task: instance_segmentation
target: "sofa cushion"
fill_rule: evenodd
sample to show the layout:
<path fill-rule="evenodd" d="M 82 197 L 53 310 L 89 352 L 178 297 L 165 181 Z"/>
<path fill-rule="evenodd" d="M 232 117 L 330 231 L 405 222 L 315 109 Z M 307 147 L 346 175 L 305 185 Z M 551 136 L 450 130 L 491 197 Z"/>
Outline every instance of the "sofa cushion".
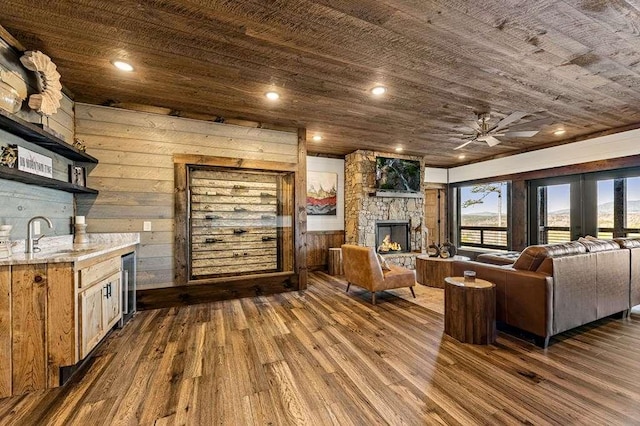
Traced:
<path fill-rule="evenodd" d="M 612 240 L 605 240 L 593 238 L 593 237 L 590 238 L 581 238 L 577 241 L 586 247 L 588 253 L 592 253 L 619 249 L 620 245 L 616 241 Z"/>
<path fill-rule="evenodd" d="M 512 265 L 516 261 L 520 254 L 519 252 L 508 252 L 506 253 L 484 253 L 477 256 L 476 261 L 483 263 L 493 264 L 498 265 Z"/>
<path fill-rule="evenodd" d="M 514 269 L 521 270 L 536 271 L 547 257 L 558 257 L 577 254 L 586 253 L 586 247 L 578 242 L 568 242 L 566 243 L 529 246 L 524 250 L 513 265 Z"/>
<path fill-rule="evenodd" d="M 614 240 L 621 248 L 625 248 L 629 249 L 634 248 L 640 248 L 640 238 L 615 238 Z"/>
<path fill-rule="evenodd" d="M 523 251 L 513 265 L 513 268 L 517 270 L 535 271 L 546 257 L 547 256 L 547 252 L 544 246 L 529 246 Z"/>
<path fill-rule="evenodd" d="M 547 250 L 547 256 L 553 258 L 586 253 L 586 249 L 585 246 L 575 241 L 565 243 L 551 244 L 544 246 Z"/>

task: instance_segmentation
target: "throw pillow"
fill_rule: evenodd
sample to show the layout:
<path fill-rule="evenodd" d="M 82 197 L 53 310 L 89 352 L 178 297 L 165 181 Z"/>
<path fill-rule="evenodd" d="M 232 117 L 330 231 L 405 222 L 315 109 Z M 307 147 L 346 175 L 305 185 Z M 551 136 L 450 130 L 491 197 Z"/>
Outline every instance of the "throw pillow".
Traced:
<path fill-rule="evenodd" d="M 382 269 L 383 270 L 390 271 L 391 269 L 388 264 L 387 262 L 382 255 L 378 253 L 379 254 L 377 254 L 380 265 Z"/>

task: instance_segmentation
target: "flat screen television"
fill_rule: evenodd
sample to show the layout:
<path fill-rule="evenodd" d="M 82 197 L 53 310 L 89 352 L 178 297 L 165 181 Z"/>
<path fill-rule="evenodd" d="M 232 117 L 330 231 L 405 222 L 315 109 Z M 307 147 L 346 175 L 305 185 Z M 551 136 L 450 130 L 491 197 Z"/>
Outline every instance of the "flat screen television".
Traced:
<path fill-rule="evenodd" d="M 400 192 L 420 192 L 421 172 L 420 162 L 416 160 L 408 160 L 396 158 L 376 157 L 376 188 L 381 191 Z"/>

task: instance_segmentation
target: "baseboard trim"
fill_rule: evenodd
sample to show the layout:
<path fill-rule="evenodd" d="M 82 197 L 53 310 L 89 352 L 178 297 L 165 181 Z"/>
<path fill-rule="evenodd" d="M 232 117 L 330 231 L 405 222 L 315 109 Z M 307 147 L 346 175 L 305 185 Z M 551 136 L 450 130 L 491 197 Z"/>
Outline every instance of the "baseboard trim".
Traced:
<path fill-rule="evenodd" d="M 144 310 L 182 306 L 226 300 L 274 294 L 298 290 L 298 275 L 293 275 L 256 278 L 225 283 L 188 285 L 155 289 L 137 290 L 137 310 Z"/>

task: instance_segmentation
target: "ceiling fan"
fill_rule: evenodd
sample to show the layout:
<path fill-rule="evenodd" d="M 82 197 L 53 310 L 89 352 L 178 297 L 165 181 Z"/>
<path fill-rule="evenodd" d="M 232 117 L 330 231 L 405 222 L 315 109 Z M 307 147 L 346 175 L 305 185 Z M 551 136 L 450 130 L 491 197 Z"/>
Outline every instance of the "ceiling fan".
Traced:
<path fill-rule="evenodd" d="M 515 131 L 507 129 L 514 123 L 529 115 L 528 112 L 517 111 L 512 113 L 494 125 L 489 124 L 490 117 L 490 113 L 486 112 L 477 114 L 477 121 L 472 122 L 471 125 L 475 132 L 468 134 L 459 134 L 455 136 L 460 136 L 469 140 L 453 149 L 457 150 L 462 148 L 475 141 L 485 142 L 491 147 L 499 144 L 503 142 L 496 137 L 513 137 L 517 138 L 524 137 L 534 137 L 540 130 L 527 130 Z M 528 125 L 526 126 L 540 126 L 548 123 L 553 120 L 546 118 L 517 125 L 513 127 Z"/>

